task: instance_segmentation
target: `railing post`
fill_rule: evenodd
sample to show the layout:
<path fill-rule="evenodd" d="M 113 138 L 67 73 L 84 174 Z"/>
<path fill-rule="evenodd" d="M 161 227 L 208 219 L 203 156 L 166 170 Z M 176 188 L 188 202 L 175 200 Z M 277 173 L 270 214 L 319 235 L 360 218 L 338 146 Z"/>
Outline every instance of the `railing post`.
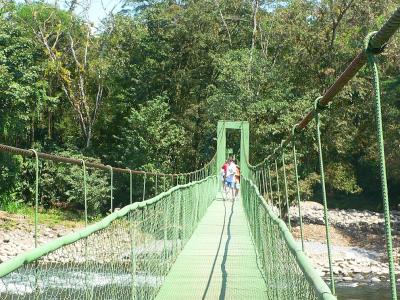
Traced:
<path fill-rule="evenodd" d="M 287 209 L 288 219 L 288 228 L 290 232 L 291 230 L 291 225 L 290 212 L 290 208 L 288 196 L 287 180 L 286 173 L 285 154 L 285 150 L 283 146 L 283 140 L 281 144 L 282 155 L 282 159 L 283 173 L 284 181 L 285 197 Z"/>
<path fill-rule="evenodd" d="M 87 178 L 85 161 L 82 159 L 81 158 L 82 165 L 83 177 L 83 181 L 84 197 L 84 201 L 85 219 L 85 226 L 89 225 L 88 224 L 88 216 L 87 199 Z"/>
<path fill-rule="evenodd" d="M 374 94 L 377 141 L 378 150 L 379 156 L 381 189 L 383 204 L 384 214 L 385 230 L 386 246 L 389 265 L 389 271 L 391 291 L 392 300 L 397 300 L 396 282 L 394 264 L 391 228 L 390 211 L 388 193 L 386 169 L 385 157 L 384 140 L 382 119 L 379 74 L 375 57 L 374 55 L 383 52 L 384 47 L 377 49 L 371 47 L 370 43 L 371 39 L 375 36 L 376 32 L 372 32 L 365 39 L 364 47 L 368 60 L 368 64 L 371 70 L 372 74 Z"/>
<path fill-rule="evenodd" d="M 146 191 L 146 181 L 147 175 L 148 174 L 144 173 L 143 180 L 143 190 L 142 201 L 146 200 L 145 199 Z"/>
<path fill-rule="evenodd" d="M 158 175 L 156 171 L 155 178 L 155 195 L 158 195 Z"/>
<path fill-rule="evenodd" d="M 331 289 L 333 295 L 335 295 L 335 286 L 332 265 L 332 259 L 331 248 L 330 237 L 329 222 L 327 202 L 324 171 L 324 167 L 322 151 L 321 137 L 320 130 L 320 126 L 319 111 L 325 108 L 320 106 L 319 101 L 322 98 L 320 97 L 315 100 L 314 109 L 315 118 L 316 124 L 316 131 L 318 147 L 319 161 L 320 168 L 321 186 L 321 190 L 323 198 L 324 214 L 324 218 L 326 234 L 328 257 L 330 273 Z"/>
<path fill-rule="evenodd" d="M 35 202 L 34 223 L 34 243 L 36 249 L 38 245 L 38 217 L 39 195 L 39 159 L 37 151 L 33 149 L 29 150 L 34 153 L 35 159 Z M 35 299 L 39 299 L 40 291 L 39 292 L 38 275 L 38 263 L 39 262 L 35 261 Z"/>
<path fill-rule="evenodd" d="M 293 160 L 294 162 L 295 178 L 297 197 L 297 201 L 299 217 L 301 239 L 302 249 L 303 253 L 305 251 L 304 242 L 303 224 L 302 220 L 301 205 L 301 201 L 299 184 L 298 167 L 296 150 L 295 143 L 295 136 L 297 125 L 295 125 L 292 130 L 293 139 L 292 140 Z"/>
<path fill-rule="evenodd" d="M 279 216 L 281 219 L 281 206 L 280 189 L 279 176 L 277 160 L 275 157 L 275 167 L 276 175 L 277 191 L 278 200 L 279 210 Z"/>
<path fill-rule="evenodd" d="M 114 212 L 113 211 L 113 170 L 112 166 L 108 165 L 107 167 L 109 168 L 110 172 L 110 213 Z"/>
<path fill-rule="evenodd" d="M 268 174 L 270 189 L 270 202 L 273 206 L 273 192 L 272 179 L 271 174 L 269 161 L 267 165 L 268 170 Z"/>
<path fill-rule="evenodd" d="M 136 271 L 135 246 L 134 237 L 133 216 L 133 211 L 129 212 L 129 223 L 130 233 L 131 251 L 130 256 L 131 254 L 131 299 L 134 300 L 136 299 L 136 290 L 135 281 Z M 133 181 L 132 170 L 128 169 L 129 171 L 129 192 L 130 206 L 133 202 Z"/>

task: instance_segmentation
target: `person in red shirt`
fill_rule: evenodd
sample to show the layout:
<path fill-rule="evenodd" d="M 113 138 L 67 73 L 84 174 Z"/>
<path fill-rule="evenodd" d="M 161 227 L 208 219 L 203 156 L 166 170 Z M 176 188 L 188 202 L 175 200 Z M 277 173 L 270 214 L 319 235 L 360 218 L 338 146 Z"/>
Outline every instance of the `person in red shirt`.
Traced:
<path fill-rule="evenodd" d="M 223 189 L 226 193 L 227 182 L 226 179 L 228 167 L 230 162 L 230 159 L 228 159 L 223 165 L 221 169 L 222 181 Z"/>

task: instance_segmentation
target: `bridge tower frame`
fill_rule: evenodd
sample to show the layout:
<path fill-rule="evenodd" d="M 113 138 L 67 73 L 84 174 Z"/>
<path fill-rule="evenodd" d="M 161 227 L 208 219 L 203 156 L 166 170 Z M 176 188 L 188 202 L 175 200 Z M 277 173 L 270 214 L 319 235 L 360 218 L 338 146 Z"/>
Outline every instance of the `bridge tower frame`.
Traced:
<path fill-rule="evenodd" d="M 217 164 L 216 168 L 217 174 L 220 174 L 220 170 L 226 159 L 226 130 L 229 129 L 240 130 L 241 134 L 240 143 L 240 164 L 241 174 L 247 177 L 249 172 L 248 166 L 249 156 L 249 121 L 233 121 L 219 120 L 217 128 Z"/>

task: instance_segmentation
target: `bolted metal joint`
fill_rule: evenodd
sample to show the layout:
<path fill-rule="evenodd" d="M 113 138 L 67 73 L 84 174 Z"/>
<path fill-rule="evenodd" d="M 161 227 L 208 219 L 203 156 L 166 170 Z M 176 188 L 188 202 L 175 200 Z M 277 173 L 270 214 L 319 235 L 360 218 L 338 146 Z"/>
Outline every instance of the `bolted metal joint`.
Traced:
<path fill-rule="evenodd" d="M 378 55 L 384 52 L 387 46 L 387 42 L 382 45 L 378 47 L 374 47 L 371 42 L 377 33 L 377 31 L 375 31 L 370 33 L 366 36 L 366 37 L 364 41 L 364 50 L 367 54 Z"/>
<path fill-rule="evenodd" d="M 314 111 L 315 113 L 319 113 L 323 111 L 325 111 L 325 110 L 330 108 L 330 103 L 327 105 L 321 104 L 320 100 L 324 97 L 321 96 L 317 98 L 314 102 Z"/>
<path fill-rule="evenodd" d="M 296 124 L 292 127 L 292 135 L 294 136 L 300 133 L 301 132 L 301 128 L 300 128 L 298 123 Z"/>

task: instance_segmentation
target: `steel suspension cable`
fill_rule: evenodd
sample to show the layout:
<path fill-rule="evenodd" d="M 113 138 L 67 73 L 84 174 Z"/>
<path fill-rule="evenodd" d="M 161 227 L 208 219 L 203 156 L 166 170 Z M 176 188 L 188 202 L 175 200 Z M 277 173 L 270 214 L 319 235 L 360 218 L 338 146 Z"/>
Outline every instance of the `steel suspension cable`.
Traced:
<path fill-rule="evenodd" d="M 303 223 L 302 219 L 301 206 L 301 201 L 299 184 L 298 169 L 297 157 L 295 143 L 295 138 L 293 138 L 292 141 L 292 148 L 294 165 L 296 189 L 299 218 L 300 228 L 300 232 L 302 248 L 303 253 L 305 251 L 304 242 Z M 293 129 L 293 135 L 295 134 L 295 130 L 296 126 L 294 126 Z"/>
<path fill-rule="evenodd" d="M 387 182 L 386 167 L 385 159 L 384 138 L 382 121 L 381 102 L 381 94 L 380 89 L 379 74 L 375 55 L 380 53 L 382 49 L 375 49 L 371 43 L 376 32 L 373 32 L 368 35 L 365 40 L 364 46 L 372 76 L 373 87 L 374 91 L 376 128 L 378 152 L 379 156 L 380 172 L 381 189 L 384 211 L 385 233 L 387 254 L 389 262 L 389 271 L 391 291 L 392 300 L 397 300 L 396 283 L 393 253 L 390 213 Z"/>
<path fill-rule="evenodd" d="M 285 197 L 287 209 L 288 219 L 288 228 L 290 232 L 291 230 L 291 225 L 290 212 L 290 208 L 288 196 L 287 177 L 286 170 L 285 155 L 285 151 L 283 147 L 282 150 L 282 159 L 283 173 L 284 181 Z"/>
<path fill-rule="evenodd" d="M 83 180 L 84 199 L 85 220 L 85 226 L 89 225 L 88 224 L 88 211 L 87 194 L 87 180 L 86 165 L 84 160 L 82 158 L 81 162 L 82 162 Z"/>
<path fill-rule="evenodd" d="M 143 177 L 143 193 L 142 198 L 143 202 L 145 200 L 146 190 L 146 172 Z"/>
<path fill-rule="evenodd" d="M 89 226 L 88 225 L 88 217 L 87 196 L 87 178 L 85 161 L 82 158 L 82 162 L 83 180 L 84 200 L 85 220 L 85 227 Z M 85 269 L 89 268 L 88 267 L 88 241 L 86 238 L 84 243 L 85 247 L 84 253 L 85 259 Z M 85 274 L 85 284 L 86 290 L 85 295 L 86 299 L 90 299 L 90 293 L 87 287 L 88 287 L 88 275 L 86 271 Z"/>
<path fill-rule="evenodd" d="M 330 283 L 332 294 L 335 295 L 335 286 L 333 273 L 332 262 L 331 246 L 330 237 L 330 232 L 328 212 L 327 203 L 326 191 L 325 182 L 324 165 L 323 161 L 322 148 L 320 128 L 320 123 L 319 112 L 326 107 L 320 107 L 320 102 L 321 96 L 315 100 L 315 113 L 316 131 L 318 147 L 319 163 L 321 182 L 321 190 L 323 199 L 324 215 L 324 219 L 326 235 L 327 247 L 330 276 L 330 279 L 331 283 Z"/>
<path fill-rule="evenodd" d="M 110 171 L 110 211 L 112 214 L 113 210 L 113 180 L 114 182 L 113 177 L 113 168 L 110 166 L 108 166 L 108 167 Z"/>
<path fill-rule="evenodd" d="M 158 193 L 158 175 L 156 172 L 155 179 L 155 195 L 159 194 Z"/>
<path fill-rule="evenodd" d="M 130 251 L 132 252 L 130 256 L 131 256 L 131 298 L 132 300 L 136 299 L 136 283 L 135 285 L 136 272 L 135 251 Z M 129 233 L 130 239 L 131 249 L 135 249 L 134 234 L 133 216 L 133 212 L 130 212 L 129 215 Z M 129 193 L 130 205 L 132 205 L 133 201 L 133 181 L 132 170 L 129 169 Z"/>
<path fill-rule="evenodd" d="M 30 149 L 31 152 L 34 153 L 35 159 L 35 205 L 34 224 L 34 238 L 35 248 L 37 248 L 38 244 L 38 218 L 39 198 L 39 159 L 37 151 L 33 149 Z"/>
<path fill-rule="evenodd" d="M 343 88 L 357 73 L 367 62 L 367 55 L 363 49 L 347 66 L 346 68 L 331 86 L 326 91 L 320 100 L 320 107 L 326 106 L 334 100 L 334 98 Z M 383 50 L 389 40 L 400 27 L 400 6 L 397 9 L 376 34 L 372 36 L 369 42 L 372 49 L 381 49 Z M 299 131 L 307 127 L 314 117 L 314 108 L 312 107 L 296 126 Z M 293 133 L 289 133 L 288 137 L 284 141 L 283 147 L 285 147 L 289 144 L 293 137 Z M 249 164 L 250 167 L 254 168 L 262 165 L 268 158 L 268 157 L 258 164 L 253 166 Z"/>
<path fill-rule="evenodd" d="M 277 192 L 276 190 L 278 199 L 279 213 L 279 217 L 281 217 L 281 212 L 282 212 L 281 208 L 281 204 L 280 189 L 279 175 L 278 168 L 277 160 L 275 158 L 275 166 L 276 176 Z"/>
<path fill-rule="evenodd" d="M 270 168 L 270 164 L 269 163 L 267 164 L 268 170 L 269 183 L 270 187 L 270 201 L 273 205 L 273 191 L 272 180 Z"/>

